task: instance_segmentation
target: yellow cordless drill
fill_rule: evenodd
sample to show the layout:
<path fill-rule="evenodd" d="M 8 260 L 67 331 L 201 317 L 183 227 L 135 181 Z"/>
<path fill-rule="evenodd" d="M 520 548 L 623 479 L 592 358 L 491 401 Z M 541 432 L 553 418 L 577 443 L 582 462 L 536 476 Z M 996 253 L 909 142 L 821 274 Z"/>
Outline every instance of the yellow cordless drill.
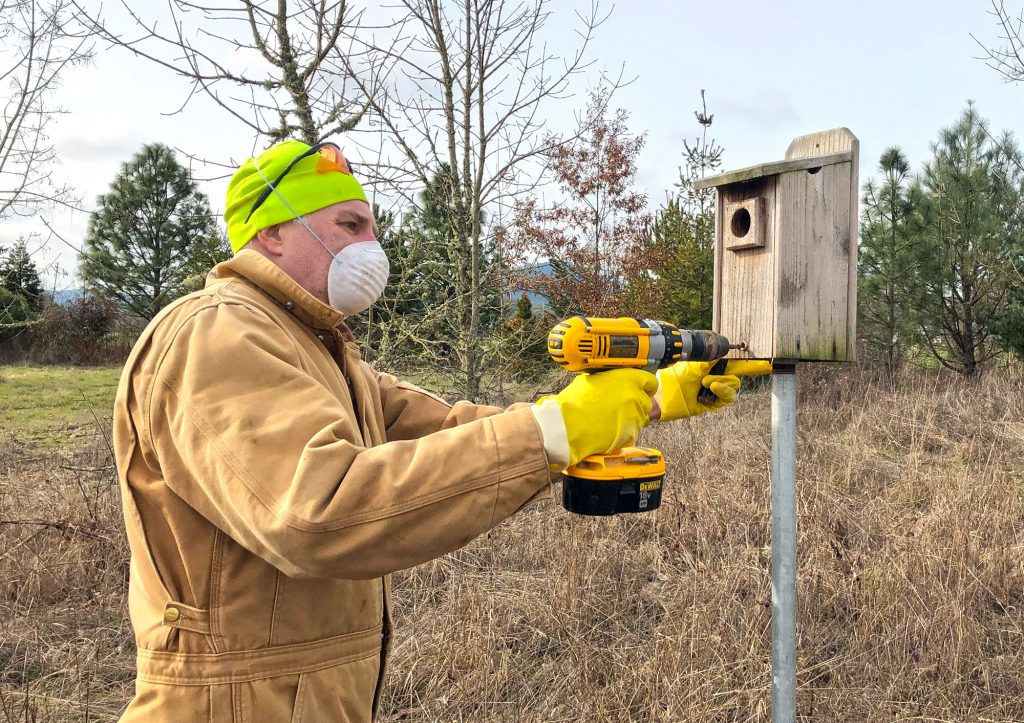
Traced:
<path fill-rule="evenodd" d="M 682 361 L 719 361 L 709 373 L 724 374 L 726 363 L 724 357 L 730 350 L 744 348 L 744 344 L 731 344 L 727 338 L 711 331 L 682 329 L 662 321 L 632 318 L 595 318 L 576 316 L 554 325 L 548 336 L 548 352 L 555 362 L 569 372 L 597 372 L 619 368 L 637 368 L 652 372 Z M 591 455 L 563 471 L 563 506 L 571 512 L 587 515 L 607 515 L 654 510 L 660 505 L 665 466 L 661 452 L 652 448 L 628 447 L 605 454 Z M 714 394 L 704 387 L 698 397 L 708 405 L 716 400 Z"/>

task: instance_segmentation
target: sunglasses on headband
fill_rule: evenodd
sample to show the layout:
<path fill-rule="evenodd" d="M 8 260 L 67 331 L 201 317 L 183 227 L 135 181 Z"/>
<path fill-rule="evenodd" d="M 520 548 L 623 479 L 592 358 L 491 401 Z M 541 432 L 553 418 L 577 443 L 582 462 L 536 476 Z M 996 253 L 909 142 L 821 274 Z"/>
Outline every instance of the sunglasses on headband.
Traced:
<path fill-rule="evenodd" d="M 339 146 L 330 142 L 324 142 L 313 146 L 293 159 L 276 178 L 259 195 L 252 206 L 245 220 L 247 223 L 253 214 L 267 199 L 293 167 L 303 159 L 316 154 L 320 155 L 316 168 L 317 173 L 341 172 L 347 175 L 352 175 L 351 166 L 345 158 Z"/>

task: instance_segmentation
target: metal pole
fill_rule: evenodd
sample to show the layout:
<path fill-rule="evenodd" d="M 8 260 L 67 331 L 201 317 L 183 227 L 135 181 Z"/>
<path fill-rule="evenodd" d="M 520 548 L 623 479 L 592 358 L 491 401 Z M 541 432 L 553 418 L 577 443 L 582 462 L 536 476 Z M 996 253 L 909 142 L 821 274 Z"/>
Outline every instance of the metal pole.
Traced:
<path fill-rule="evenodd" d="M 796 364 L 791 362 L 783 363 L 775 362 L 773 366 L 772 389 L 772 446 L 771 481 L 772 531 L 771 548 L 772 658 L 772 723 L 794 723 L 796 719 L 796 444 L 797 435 Z"/>

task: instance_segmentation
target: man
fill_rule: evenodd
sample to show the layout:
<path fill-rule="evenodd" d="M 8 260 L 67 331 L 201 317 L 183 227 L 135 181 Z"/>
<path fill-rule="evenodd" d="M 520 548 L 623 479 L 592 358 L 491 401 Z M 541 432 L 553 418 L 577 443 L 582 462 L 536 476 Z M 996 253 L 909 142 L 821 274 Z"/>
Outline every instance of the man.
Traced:
<path fill-rule="evenodd" d="M 391 629 L 389 574 L 455 550 L 534 500 L 548 497 L 552 469 L 632 442 L 649 417 L 659 384 L 654 375 L 632 369 L 578 377 L 556 397 L 506 410 L 464 403 L 453 405 L 363 363 L 343 317 L 367 309 L 383 291 L 388 269 L 365 196 L 338 147 L 287 141 L 244 163 L 229 183 L 224 216 L 235 257 L 212 270 L 205 288 L 166 308 L 142 334 L 124 368 L 115 405 L 115 447 L 132 560 L 128 603 L 138 647 L 136 694 L 123 717 L 124 721 L 371 721 L 377 709 Z M 678 365 L 660 381 L 663 419 L 709 411 L 695 400 L 702 383 L 729 404 L 740 386 L 737 376 L 704 377 L 710 365 Z"/>

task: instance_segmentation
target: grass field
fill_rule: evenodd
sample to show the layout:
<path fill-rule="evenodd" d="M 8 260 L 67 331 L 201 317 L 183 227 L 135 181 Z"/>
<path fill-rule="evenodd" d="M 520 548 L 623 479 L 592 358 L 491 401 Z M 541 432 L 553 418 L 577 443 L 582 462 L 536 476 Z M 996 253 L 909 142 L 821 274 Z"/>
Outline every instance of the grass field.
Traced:
<path fill-rule="evenodd" d="M 98 419 L 108 418 L 113 402 L 120 371 L 119 367 L 80 368 L 0 365 L 0 433 L 5 437 L 14 437 L 17 441 L 47 448 L 57 447 L 68 448 L 78 441 L 95 433 Z"/>
<path fill-rule="evenodd" d="M 663 506 L 654 514 L 590 520 L 566 514 L 556 503 L 539 503 L 454 554 L 395 576 L 396 638 L 381 721 L 592 722 L 768 721 L 770 708 L 769 513 L 770 394 L 762 389 L 720 413 L 646 431 L 642 441 L 664 450 L 669 467 Z M 855 370 L 809 368 L 800 372 L 799 442 L 798 707 L 801 721 L 1023 721 L 1024 709 L 1024 381 L 1018 372 L 998 371 L 973 384 L 944 376 L 909 376 L 894 390 Z M 134 653 L 125 607 L 127 564 L 116 479 L 105 439 L 117 370 L 0 369 L 3 419 L 0 464 L 0 721 L 113 721 L 132 693 Z M 102 420 L 97 427 L 83 395 Z"/>

